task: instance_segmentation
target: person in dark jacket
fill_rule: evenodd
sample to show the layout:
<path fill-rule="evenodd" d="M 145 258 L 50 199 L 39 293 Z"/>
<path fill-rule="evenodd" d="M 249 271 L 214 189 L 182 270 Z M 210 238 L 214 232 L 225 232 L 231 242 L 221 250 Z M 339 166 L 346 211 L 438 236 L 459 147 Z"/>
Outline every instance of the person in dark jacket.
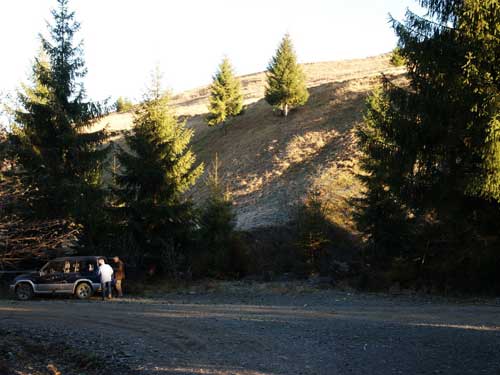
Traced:
<path fill-rule="evenodd" d="M 119 297 L 123 297 L 123 281 L 125 278 L 125 267 L 123 261 L 121 261 L 119 257 L 115 256 L 113 259 L 115 272 L 114 271 L 115 284 L 115 288 Z"/>

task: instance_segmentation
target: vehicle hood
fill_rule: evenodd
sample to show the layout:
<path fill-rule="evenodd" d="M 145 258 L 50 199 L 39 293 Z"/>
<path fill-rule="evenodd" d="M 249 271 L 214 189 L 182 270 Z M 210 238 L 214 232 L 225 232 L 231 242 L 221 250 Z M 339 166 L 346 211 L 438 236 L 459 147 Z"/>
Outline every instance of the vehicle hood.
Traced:
<path fill-rule="evenodd" d="M 19 275 L 14 278 L 14 282 L 16 282 L 23 279 L 31 279 L 34 277 L 39 275 L 39 272 L 33 271 L 34 272 L 30 272 L 24 273 Z"/>

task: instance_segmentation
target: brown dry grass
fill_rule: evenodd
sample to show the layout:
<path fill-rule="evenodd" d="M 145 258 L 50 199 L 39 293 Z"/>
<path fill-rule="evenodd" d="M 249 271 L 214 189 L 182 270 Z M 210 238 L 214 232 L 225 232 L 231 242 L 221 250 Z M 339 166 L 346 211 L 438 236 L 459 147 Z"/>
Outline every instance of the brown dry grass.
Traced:
<path fill-rule="evenodd" d="M 355 176 L 358 171 L 358 154 L 355 142 L 354 129 L 362 120 L 366 97 L 379 82 L 380 73 L 401 78 L 405 69 L 392 67 L 389 54 L 363 59 L 305 64 L 304 69 L 307 76 L 311 95 L 307 105 L 291 113 L 287 119 L 277 116 L 264 100 L 265 73 L 258 73 L 240 77 L 246 104 L 245 113 L 228 123 L 225 130 L 208 127 L 204 121 L 204 116 L 207 111 L 208 91 L 206 87 L 188 91 L 173 97 L 172 102 L 177 114 L 187 120 L 187 125 L 195 130 L 193 145 L 199 160 L 210 166 L 216 152 L 221 163 L 220 173 L 234 199 L 239 228 L 246 229 L 285 223 L 289 220 L 292 208 L 312 191 L 319 194 L 329 209 L 331 221 L 348 230 L 354 230 L 349 200 L 360 193 L 361 187 Z M 112 114 L 103 120 L 99 126 L 107 124 L 110 130 L 130 129 L 132 121 L 132 114 Z M 190 192 L 195 201 L 201 202 L 207 192 L 202 178 Z"/>

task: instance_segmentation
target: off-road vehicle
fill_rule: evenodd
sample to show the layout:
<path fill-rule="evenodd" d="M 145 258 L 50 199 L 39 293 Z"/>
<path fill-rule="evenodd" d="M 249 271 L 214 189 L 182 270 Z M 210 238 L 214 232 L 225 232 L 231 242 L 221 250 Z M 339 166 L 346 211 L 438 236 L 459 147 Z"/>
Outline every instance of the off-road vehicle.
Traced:
<path fill-rule="evenodd" d="M 10 287 L 19 300 L 27 300 L 36 295 L 59 294 L 74 295 L 80 299 L 87 299 L 100 289 L 100 277 L 98 274 L 98 259 L 103 258 L 99 256 L 77 256 L 69 257 L 57 258 L 46 263 L 39 272 L 33 272 L 17 276 Z"/>

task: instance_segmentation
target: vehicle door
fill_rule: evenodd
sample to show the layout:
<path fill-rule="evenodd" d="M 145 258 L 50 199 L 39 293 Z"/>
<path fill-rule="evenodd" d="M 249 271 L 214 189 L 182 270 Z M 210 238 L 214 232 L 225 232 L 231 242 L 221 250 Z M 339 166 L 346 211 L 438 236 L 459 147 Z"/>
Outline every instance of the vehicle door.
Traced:
<path fill-rule="evenodd" d="M 91 281 L 93 284 L 100 283 L 100 277 L 98 274 L 98 266 L 97 259 L 88 259 L 82 262 L 81 261 L 80 274 L 81 278 L 84 278 Z"/>
<path fill-rule="evenodd" d="M 80 262 L 76 260 L 69 259 L 63 262 L 63 273 L 62 277 L 59 281 L 59 285 L 57 291 L 63 293 L 73 293 L 74 285 L 79 278 Z"/>
<path fill-rule="evenodd" d="M 37 279 L 37 283 L 36 287 L 37 291 L 42 292 L 58 292 L 60 289 L 60 285 L 64 277 L 64 261 L 50 261 L 41 269 L 39 277 Z"/>

